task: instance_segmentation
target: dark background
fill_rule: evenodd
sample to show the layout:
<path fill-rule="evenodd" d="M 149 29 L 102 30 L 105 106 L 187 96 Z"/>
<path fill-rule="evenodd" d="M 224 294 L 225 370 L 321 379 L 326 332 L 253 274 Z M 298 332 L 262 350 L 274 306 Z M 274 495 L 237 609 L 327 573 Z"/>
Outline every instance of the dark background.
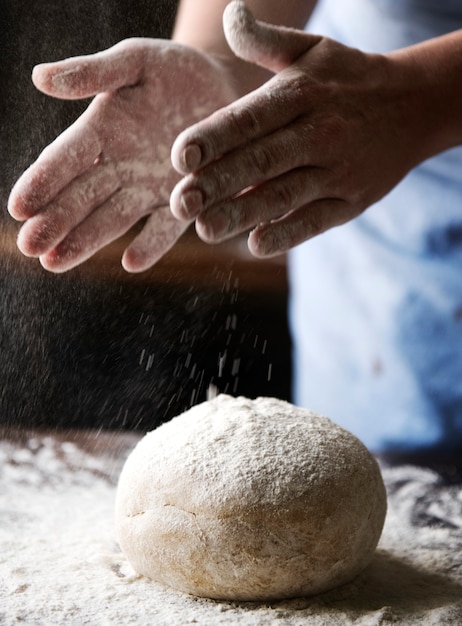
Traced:
<path fill-rule="evenodd" d="M 221 391 L 253 397 L 266 394 L 288 399 L 290 391 L 290 347 L 286 321 L 285 265 L 268 265 L 236 260 L 233 248 L 215 254 L 198 243 L 190 233 L 173 256 L 142 276 L 127 276 L 120 267 L 120 248 L 114 254 L 95 259 L 66 275 L 50 275 L 34 260 L 23 258 L 14 246 L 18 226 L 6 213 L 7 196 L 15 180 L 47 144 L 78 116 L 88 103 L 56 101 L 37 92 L 30 81 L 31 68 L 37 63 L 98 51 L 130 36 L 169 37 L 177 3 L 163 0 L 59 2 L 55 1 L 0 0 L 0 151 L 1 161 L 0 175 L 0 424 L 63 427 L 85 427 L 124 428 L 148 430 L 205 398 L 210 382 Z"/>

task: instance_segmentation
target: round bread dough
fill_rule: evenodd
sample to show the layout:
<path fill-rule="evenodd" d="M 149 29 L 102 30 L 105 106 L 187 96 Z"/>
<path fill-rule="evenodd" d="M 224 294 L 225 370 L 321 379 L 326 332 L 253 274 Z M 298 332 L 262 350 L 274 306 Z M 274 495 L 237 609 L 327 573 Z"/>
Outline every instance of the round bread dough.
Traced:
<path fill-rule="evenodd" d="M 315 594 L 349 581 L 370 562 L 381 533 L 386 511 L 386 495 L 378 463 L 358 439 L 326 418 L 274 398 L 250 399 L 221 395 L 194 407 L 148 434 L 141 440 L 126 461 L 119 480 L 116 502 L 116 529 L 121 548 L 136 571 L 162 584 L 190 594 L 216 599 L 265 601 Z"/>

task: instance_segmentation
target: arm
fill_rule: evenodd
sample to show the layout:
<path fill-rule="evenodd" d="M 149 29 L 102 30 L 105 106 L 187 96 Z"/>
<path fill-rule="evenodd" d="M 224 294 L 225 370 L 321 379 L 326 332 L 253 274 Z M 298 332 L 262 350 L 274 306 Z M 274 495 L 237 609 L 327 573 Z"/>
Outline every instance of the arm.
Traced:
<path fill-rule="evenodd" d="M 412 105 L 409 109 L 406 121 L 416 128 L 419 138 L 419 149 L 422 153 L 416 157 L 421 161 L 442 151 L 462 144 L 462 29 L 397 51 L 387 55 L 391 71 L 397 76 L 401 76 L 404 81 L 410 81 L 406 89 L 409 93 Z"/>

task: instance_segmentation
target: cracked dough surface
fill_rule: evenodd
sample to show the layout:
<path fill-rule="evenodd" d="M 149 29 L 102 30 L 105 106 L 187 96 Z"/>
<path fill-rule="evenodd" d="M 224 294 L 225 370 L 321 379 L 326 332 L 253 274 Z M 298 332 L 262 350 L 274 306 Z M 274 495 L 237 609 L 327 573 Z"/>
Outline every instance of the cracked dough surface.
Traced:
<path fill-rule="evenodd" d="M 116 502 L 116 526 L 120 546 L 136 571 L 172 588 L 198 596 L 239 600 L 269 600 L 307 595 L 327 590 L 350 580 L 370 562 L 382 530 L 386 507 L 386 496 L 380 471 L 374 458 L 355 437 L 326 418 L 274 398 L 247 399 L 221 395 L 189 410 L 145 436 L 128 458 L 120 477 Z"/>

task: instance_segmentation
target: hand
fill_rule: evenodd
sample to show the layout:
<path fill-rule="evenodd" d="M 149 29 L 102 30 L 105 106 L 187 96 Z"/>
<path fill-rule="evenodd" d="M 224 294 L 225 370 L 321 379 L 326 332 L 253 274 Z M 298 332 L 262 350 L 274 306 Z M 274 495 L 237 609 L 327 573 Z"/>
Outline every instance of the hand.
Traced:
<path fill-rule="evenodd" d="M 16 183 L 9 200 L 9 211 L 17 220 L 26 220 L 18 235 L 18 246 L 25 255 L 39 258 L 44 268 L 56 272 L 65 271 L 84 261 L 101 248 L 126 232 L 142 218 L 148 217 L 141 231 L 124 252 L 122 264 L 129 271 L 140 271 L 155 263 L 173 244 L 185 229 L 189 221 L 179 222 L 169 213 L 169 195 L 179 177 L 171 165 L 170 150 L 174 139 L 182 129 L 232 100 L 234 96 L 224 82 L 221 67 L 205 54 L 167 41 L 150 39 L 128 39 L 101 53 L 37 66 L 33 73 L 33 81 L 40 90 L 56 98 L 77 99 L 97 95 L 79 119 L 43 151 L 37 160 Z"/>
<path fill-rule="evenodd" d="M 309 238 L 354 218 L 389 191 L 423 156 L 417 148 L 420 130 L 412 108 L 418 100 L 418 88 L 411 92 L 412 81 L 385 56 L 366 54 L 328 39 L 291 29 L 272 26 L 254 20 L 240 0 L 228 4 L 224 17 L 224 26 L 229 45 L 238 56 L 278 73 L 261 87 L 181 133 L 173 146 L 172 157 L 176 169 L 185 176 L 172 191 L 171 204 L 172 213 L 181 220 L 196 219 L 196 231 L 206 242 L 216 242 L 251 229 L 248 246 L 254 255 L 263 257 L 281 253 Z"/>

